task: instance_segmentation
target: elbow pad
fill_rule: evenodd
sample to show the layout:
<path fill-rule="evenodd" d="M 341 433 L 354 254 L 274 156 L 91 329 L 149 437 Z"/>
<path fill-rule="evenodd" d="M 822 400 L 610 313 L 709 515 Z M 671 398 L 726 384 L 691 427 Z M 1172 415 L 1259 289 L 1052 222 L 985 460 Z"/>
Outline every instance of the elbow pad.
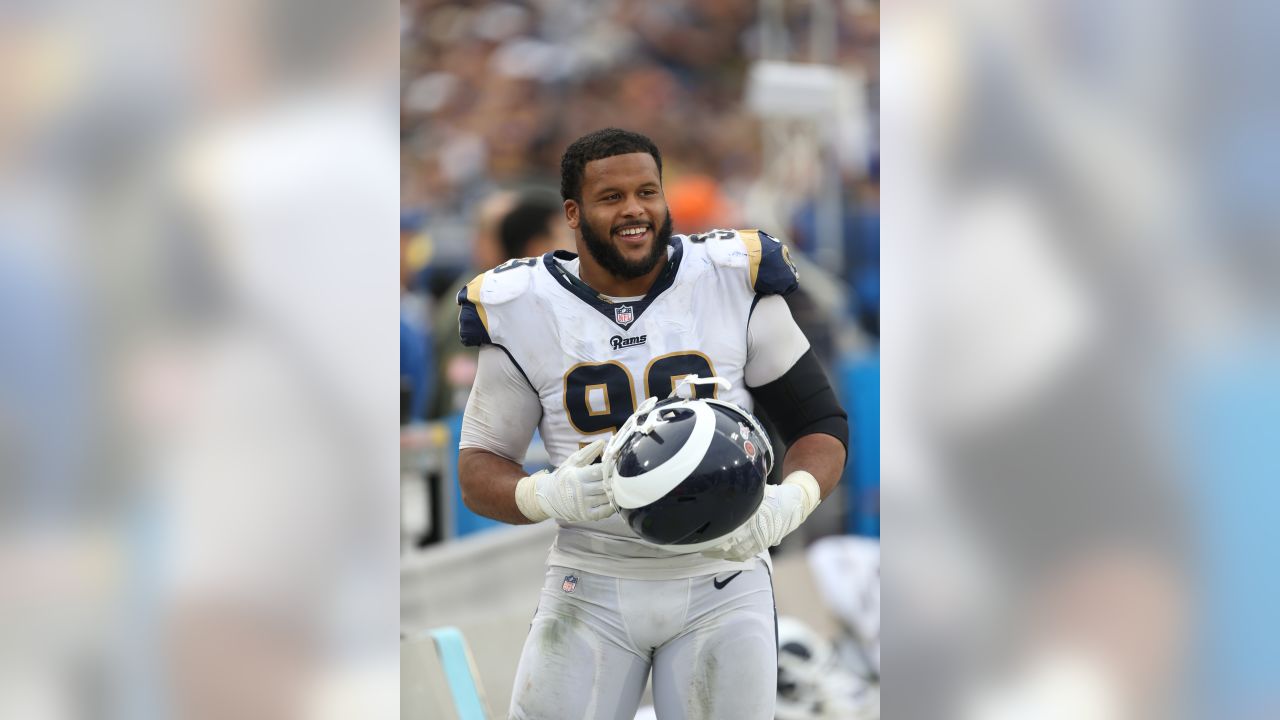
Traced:
<path fill-rule="evenodd" d="M 847 414 L 840 404 L 835 393 L 814 352 L 810 349 L 803 354 L 788 371 L 776 380 L 757 388 L 749 388 L 757 403 L 770 419 L 788 446 L 801 436 L 817 433 L 827 434 L 836 438 L 848 449 L 849 432 Z"/>

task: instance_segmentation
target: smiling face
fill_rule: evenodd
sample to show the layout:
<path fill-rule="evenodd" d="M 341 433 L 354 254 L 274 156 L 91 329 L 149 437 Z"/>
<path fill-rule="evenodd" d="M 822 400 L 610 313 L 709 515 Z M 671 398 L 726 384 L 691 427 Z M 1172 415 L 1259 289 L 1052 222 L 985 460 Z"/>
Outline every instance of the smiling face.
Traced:
<path fill-rule="evenodd" d="M 631 294 L 638 288 L 641 295 L 660 272 L 672 231 L 670 214 L 663 194 L 657 164 L 650 154 L 641 152 L 613 156 L 588 162 L 583 169 L 580 202 L 572 199 L 565 201 L 566 216 L 570 227 L 577 231 L 584 280 L 600 291 L 612 294 Z"/>

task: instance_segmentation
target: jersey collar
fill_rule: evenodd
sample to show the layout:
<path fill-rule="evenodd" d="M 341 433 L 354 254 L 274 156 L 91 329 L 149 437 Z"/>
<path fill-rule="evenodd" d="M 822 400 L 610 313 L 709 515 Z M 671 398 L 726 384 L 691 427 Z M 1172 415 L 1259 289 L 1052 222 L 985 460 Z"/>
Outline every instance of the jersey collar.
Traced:
<path fill-rule="evenodd" d="M 624 330 L 628 330 L 656 298 L 673 284 L 682 259 L 683 249 L 679 236 L 673 236 L 669 243 L 673 250 L 664 268 L 646 295 L 639 300 L 614 303 L 604 297 L 581 280 L 564 269 L 557 260 L 570 261 L 577 258 L 577 254 L 563 250 L 558 250 L 543 256 L 545 267 L 561 286 L 595 309 Z M 621 323 L 628 315 L 631 319 Z"/>

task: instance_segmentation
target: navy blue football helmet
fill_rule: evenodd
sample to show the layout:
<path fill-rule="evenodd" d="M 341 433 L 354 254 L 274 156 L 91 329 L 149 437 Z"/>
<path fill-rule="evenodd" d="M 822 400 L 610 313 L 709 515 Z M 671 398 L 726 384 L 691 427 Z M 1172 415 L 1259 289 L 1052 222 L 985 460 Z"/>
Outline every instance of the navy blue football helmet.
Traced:
<path fill-rule="evenodd" d="M 728 402 L 712 399 L 688 399 L 674 395 L 662 401 L 649 397 L 611 439 L 604 452 L 604 483 L 611 502 L 636 534 L 648 542 L 682 552 L 696 552 L 713 546 L 751 517 L 763 500 L 766 482 L 773 463 L 773 452 L 768 436 L 751 414 Z M 724 379 L 708 379 L 727 386 Z"/>

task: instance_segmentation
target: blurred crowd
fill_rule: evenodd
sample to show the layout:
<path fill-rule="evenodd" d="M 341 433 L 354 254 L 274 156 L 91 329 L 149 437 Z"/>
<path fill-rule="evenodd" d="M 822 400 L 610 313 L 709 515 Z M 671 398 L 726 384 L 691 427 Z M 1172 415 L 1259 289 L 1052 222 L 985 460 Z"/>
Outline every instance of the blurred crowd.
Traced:
<path fill-rule="evenodd" d="M 665 179 L 671 185 L 695 176 L 709 176 L 729 198 L 739 198 L 761 172 L 759 122 L 743 111 L 744 77 L 750 62 L 760 58 L 761 29 L 755 0 L 646 2 L 627 0 L 588 3 L 557 1 L 466 3 L 412 0 L 402 5 L 402 206 L 430 212 L 435 233 L 442 245 L 466 243 L 458 228 L 468 225 L 469 211 L 496 186 L 542 181 L 557 185 L 560 153 L 574 139 L 598 127 L 623 126 L 639 129 L 654 139 L 666 156 Z M 848 2 L 841 5 L 837 63 L 874 80 L 877 70 L 878 16 L 874 2 Z M 808 4 L 788 3 L 784 19 L 795 46 L 785 48 L 790 59 L 807 60 Z M 701 216 L 688 215 L 686 223 L 723 222 L 731 212 L 718 198 L 704 201 Z M 689 190 L 691 204 L 707 190 L 696 185 Z"/>
<path fill-rule="evenodd" d="M 608 125 L 633 129 L 650 136 L 663 152 L 665 189 L 677 234 L 722 227 L 762 227 L 806 252 L 815 246 L 823 148 L 840 156 L 839 179 L 846 263 L 832 275 L 850 301 L 813 314 L 816 335 L 830 338 L 831 326 L 858 317 L 862 345 L 878 329 L 878 163 L 876 159 L 879 9 L 875 0 L 846 0 L 829 3 L 776 3 L 777 13 L 766 18 L 757 0 L 666 1 L 610 0 L 589 3 L 554 0 L 471 2 L 408 0 L 401 5 L 401 142 L 402 338 L 402 361 L 407 369 L 402 420 L 436 417 L 460 410 L 468 383 L 468 360 L 451 362 L 456 309 L 451 299 L 460 283 L 510 257 L 537 254 L 555 246 L 573 248 L 562 218 L 551 217 L 548 241 L 533 250 L 499 238 L 504 213 L 540 194 L 558 202 L 559 161 L 564 148 L 580 135 Z M 769 158 L 768 120 L 747 106 L 751 66 L 763 58 L 804 62 L 817 59 L 836 67 L 857 97 L 856 112 L 828 138 L 811 141 L 807 155 Z M 835 35 L 825 58 L 816 38 Z M 821 9 L 832 11 L 837 27 L 824 27 Z"/>

